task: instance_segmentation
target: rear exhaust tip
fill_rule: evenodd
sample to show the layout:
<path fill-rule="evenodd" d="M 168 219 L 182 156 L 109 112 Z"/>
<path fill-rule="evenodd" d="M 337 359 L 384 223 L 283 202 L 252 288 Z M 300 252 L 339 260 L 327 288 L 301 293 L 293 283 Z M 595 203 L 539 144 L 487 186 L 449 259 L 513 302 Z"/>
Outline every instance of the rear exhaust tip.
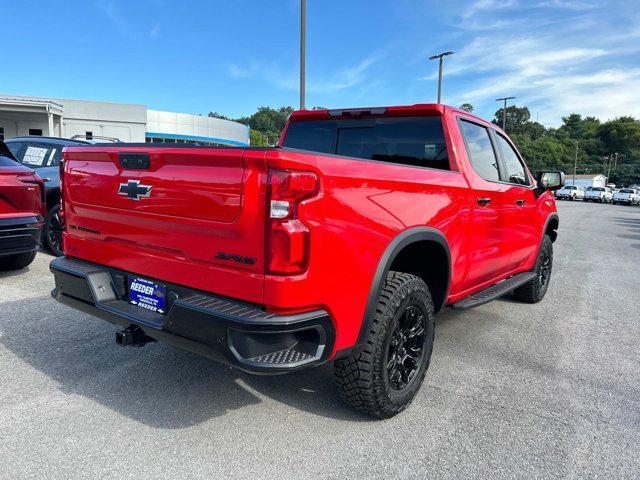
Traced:
<path fill-rule="evenodd" d="M 116 332 L 116 343 L 121 346 L 126 346 L 141 347 L 148 343 L 156 341 L 151 337 L 147 336 L 141 328 L 134 325 L 132 325 L 127 328 L 120 331 Z"/>

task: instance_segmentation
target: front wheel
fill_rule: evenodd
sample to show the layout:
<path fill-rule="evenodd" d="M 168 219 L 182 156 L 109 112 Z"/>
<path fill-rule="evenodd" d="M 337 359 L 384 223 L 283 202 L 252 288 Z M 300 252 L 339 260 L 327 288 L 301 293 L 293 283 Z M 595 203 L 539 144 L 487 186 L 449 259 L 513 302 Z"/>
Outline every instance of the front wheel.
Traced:
<path fill-rule="evenodd" d="M 514 290 L 514 295 L 516 299 L 527 303 L 537 303 L 543 299 L 547 291 L 552 270 L 553 258 L 553 244 L 551 239 L 548 235 L 544 235 L 534 269 L 536 276 L 528 282 Z"/>
<path fill-rule="evenodd" d="M 60 256 L 63 254 L 62 247 L 62 234 L 63 230 L 60 215 L 60 206 L 58 203 L 48 212 L 43 232 L 45 244 L 52 254 L 56 256 Z"/>
<path fill-rule="evenodd" d="M 4 257 L 0 257 L 0 271 L 17 270 L 23 269 L 32 263 L 36 256 L 36 251 L 15 255 Z"/>
<path fill-rule="evenodd" d="M 341 395 L 352 407 L 379 418 L 389 418 L 404 410 L 412 401 L 420 388 L 429 365 L 433 345 L 435 326 L 434 307 L 428 287 L 421 278 L 407 273 L 389 272 L 379 298 L 375 316 L 369 330 L 366 343 L 360 352 L 334 361 L 336 384 Z"/>

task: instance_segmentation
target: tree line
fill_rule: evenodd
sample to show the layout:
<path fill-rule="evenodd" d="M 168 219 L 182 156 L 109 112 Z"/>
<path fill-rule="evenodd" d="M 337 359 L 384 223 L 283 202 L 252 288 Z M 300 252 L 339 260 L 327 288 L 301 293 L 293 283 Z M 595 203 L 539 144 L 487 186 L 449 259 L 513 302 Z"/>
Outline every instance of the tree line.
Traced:
<path fill-rule="evenodd" d="M 569 177 L 573 172 L 577 146 L 577 174 L 607 174 L 609 158 L 616 153 L 616 159 L 612 165 L 609 182 L 618 185 L 640 184 L 640 120 L 626 116 L 603 122 L 594 117 L 574 113 L 562 118 L 562 124 L 556 128 L 548 128 L 531 119 L 530 109 L 513 105 L 506 108 L 506 131 L 514 142 L 525 159 L 532 172 L 554 169 L 563 170 Z M 295 110 L 287 105 L 281 108 L 261 107 L 252 115 L 236 119 L 232 119 L 214 112 L 208 114 L 213 117 L 236 121 L 249 126 L 251 130 L 251 146 L 264 146 L 276 144 L 289 116 Z M 504 112 L 502 108 L 495 112 L 493 123 L 502 127 Z M 460 107 L 471 112 L 474 107 L 469 104 L 464 104 Z"/>

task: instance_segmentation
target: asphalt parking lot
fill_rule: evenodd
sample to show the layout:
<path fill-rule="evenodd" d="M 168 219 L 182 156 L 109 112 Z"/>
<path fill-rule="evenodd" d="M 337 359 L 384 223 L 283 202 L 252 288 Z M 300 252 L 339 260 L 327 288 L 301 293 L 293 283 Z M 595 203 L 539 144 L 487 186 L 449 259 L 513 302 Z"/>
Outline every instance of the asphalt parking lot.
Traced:
<path fill-rule="evenodd" d="M 83 478 L 94 477 L 133 478 L 460 478 L 639 478 L 640 469 L 640 207 L 559 202 L 561 222 L 550 289 L 544 301 L 531 307 L 506 298 L 464 313 L 446 310 L 438 317 L 435 350 L 425 384 L 411 408 L 389 421 L 373 421 L 342 404 L 334 388 L 331 365 L 282 377 L 254 377 L 156 342 L 140 349 L 118 347 L 113 340 L 116 327 L 58 304 L 48 296 L 53 284 L 47 266 L 52 257 L 41 253 L 27 271 L 0 274 L 0 478 Z"/>

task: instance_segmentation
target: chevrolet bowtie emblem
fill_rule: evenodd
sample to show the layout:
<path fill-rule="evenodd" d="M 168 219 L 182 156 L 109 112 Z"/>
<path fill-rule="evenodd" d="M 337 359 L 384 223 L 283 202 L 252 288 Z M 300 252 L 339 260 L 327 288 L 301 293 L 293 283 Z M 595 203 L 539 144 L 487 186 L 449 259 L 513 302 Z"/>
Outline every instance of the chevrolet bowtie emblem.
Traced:
<path fill-rule="evenodd" d="M 140 200 L 140 198 L 146 198 L 150 197 L 152 186 L 148 185 L 141 185 L 139 180 L 128 180 L 128 183 L 122 183 L 119 185 L 118 194 L 124 195 L 133 200 Z"/>

